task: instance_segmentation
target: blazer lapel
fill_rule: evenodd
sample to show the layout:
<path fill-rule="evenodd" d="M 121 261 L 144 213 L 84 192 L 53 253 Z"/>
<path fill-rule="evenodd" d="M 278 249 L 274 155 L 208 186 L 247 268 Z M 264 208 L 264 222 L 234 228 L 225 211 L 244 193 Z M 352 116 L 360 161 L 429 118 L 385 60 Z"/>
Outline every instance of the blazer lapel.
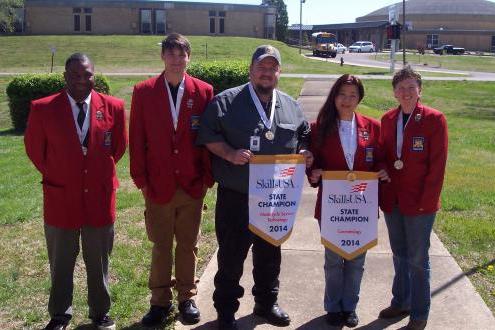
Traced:
<path fill-rule="evenodd" d="M 99 140 L 98 138 L 98 134 L 101 134 L 102 129 L 101 126 L 103 120 L 106 115 L 103 102 L 101 98 L 97 92 L 93 90 L 91 93 L 90 118 L 90 124 L 88 134 L 89 134 L 88 149 L 88 154 L 93 149 L 94 149 Z"/>
<path fill-rule="evenodd" d="M 79 153 L 82 155 L 82 151 L 76 126 L 76 123 L 73 116 L 72 109 L 68 96 L 67 92 L 65 89 L 58 97 L 55 105 L 57 109 L 60 109 L 58 114 L 60 117 L 61 126 L 60 129 L 64 131 L 64 135 L 68 137 L 68 141 L 71 149 L 77 148 Z"/>
<path fill-rule="evenodd" d="M 421 124 L 423 115 L 423 106 L 418 102 L 415 108 L 411 114 L 403 135 L 402 158 L 406 159 L 408 154 L 412 151 L 412 138 L 418 130 Z"/>
<path fill-rule="evenodd" d="M 354 168 L 356 168 L 358 164 L 364 164 L 365 149 L 368 144 L 370 137 L 370 130 L 369 123 L 365 121 L 363 117 L 357 113 L 355 113 L 356 122 L 357 136 L 357 146 L 354 158 Z"/>

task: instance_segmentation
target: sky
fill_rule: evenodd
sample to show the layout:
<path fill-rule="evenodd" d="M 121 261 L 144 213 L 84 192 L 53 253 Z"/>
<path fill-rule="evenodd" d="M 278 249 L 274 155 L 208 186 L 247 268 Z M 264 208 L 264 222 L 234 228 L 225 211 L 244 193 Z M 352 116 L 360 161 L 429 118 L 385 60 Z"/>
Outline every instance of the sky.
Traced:
<path fill-rule="evenodd" d="M 375 10 L 400 2 L 400 0 L 307 0 L 302 6 L 302 20 L 303 24 L 323 24 L 346 23 L 354 22 L 357 17 L 363 16 Z M 289 18 L 289 25 L 294 24 L 299 24 L 300 18 L 300 0 L 284 0 L 287 6 Z M 250 4 L 259 5 L 262 0 L 180 0 L 190 2 L 210 2 L 221 3 Z M 489 1 L 495 2 L 494 0 Z"/>

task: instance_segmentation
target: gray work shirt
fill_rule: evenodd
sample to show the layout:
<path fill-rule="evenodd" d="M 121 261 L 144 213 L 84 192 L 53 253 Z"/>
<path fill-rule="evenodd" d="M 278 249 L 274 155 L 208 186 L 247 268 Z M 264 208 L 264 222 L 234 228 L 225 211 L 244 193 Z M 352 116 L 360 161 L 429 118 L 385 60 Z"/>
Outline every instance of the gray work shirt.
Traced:
<path fill-rule="evenodd" d="M 260 150 L 252 153 L 269 155 L 282 154 L 293 154 L 302 149 L 306 149 L 309 144 L 310 128 L 299 106 L 295 100 L 281 91 L 276 91 L 277 98 L 275 108 L 274 120 L 271 130 L 274 134 L 274 139 L 270 141 L 265 136 L 267 129 L 264 125 L 250 95 L 248 83 L 225 91 L 217 95 L 208 106 L 202 116 L 196 144 L 201 145 L 217 142 L 224 142 L 236 149 L 250 149 L 250 142 L 251 136 L 260 136 Z M 249 169 L 249 164 L 243 165 L 235 165 L 215 155 L 212 155 L 212 168 L 214 179 L 222 186 L 243 193 L 248 193 Z"/>

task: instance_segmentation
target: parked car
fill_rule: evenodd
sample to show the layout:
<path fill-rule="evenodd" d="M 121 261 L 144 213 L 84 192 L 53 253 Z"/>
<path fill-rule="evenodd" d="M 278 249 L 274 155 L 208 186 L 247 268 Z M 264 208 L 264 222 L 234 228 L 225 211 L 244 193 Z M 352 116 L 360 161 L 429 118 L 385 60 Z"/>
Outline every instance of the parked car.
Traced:
<path fill-rule="evenodd" d="M 460 47 L 455 47 L 452 45 L 446 44 L 448 45 L 443 45 L 439 47 L 433 49 L 434 53 L 437 54 L 441 55 L 448 54 L 459 55 L 464 53 L 465 51 L 465 49 Z"/>
<path fill-rule="evenodd" d="M 354 43 L 348 48 L 349 52 L 375 52 L 375 48 L 373 43 L 369 41 L 358 41 Z"/>
<path fill-rule="evenodd" d="M 336 47 L 337 53 L 345 54 L 346 50 L 347 52 L 347 47 L 346 47 L 342 44 L 341 43 L 337 43 Z"/>

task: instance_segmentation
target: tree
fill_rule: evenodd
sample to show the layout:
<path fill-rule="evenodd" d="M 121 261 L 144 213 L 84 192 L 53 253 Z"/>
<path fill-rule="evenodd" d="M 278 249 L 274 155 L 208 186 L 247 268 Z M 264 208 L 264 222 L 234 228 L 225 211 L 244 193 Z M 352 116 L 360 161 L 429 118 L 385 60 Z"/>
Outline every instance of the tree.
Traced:
<path fill-rule="evenodd" d="M 0 33 L 4 33 L 13 32 L 15 27 L 16 11 L 17 8 L 22 8 L 24 4 L 24 0 L 0 0 Z"/>
<path fill-rule="evenodd" d="M 277 40 L 281 41 L 285 41 L 287 36 L 288 26 L 288 16 L 287 9 L 286 5 L 283 0 L 266 0 L 262 3 L 272 6 L 276 7 L 277 12 L 276 21 L 276 34 Z"/>

